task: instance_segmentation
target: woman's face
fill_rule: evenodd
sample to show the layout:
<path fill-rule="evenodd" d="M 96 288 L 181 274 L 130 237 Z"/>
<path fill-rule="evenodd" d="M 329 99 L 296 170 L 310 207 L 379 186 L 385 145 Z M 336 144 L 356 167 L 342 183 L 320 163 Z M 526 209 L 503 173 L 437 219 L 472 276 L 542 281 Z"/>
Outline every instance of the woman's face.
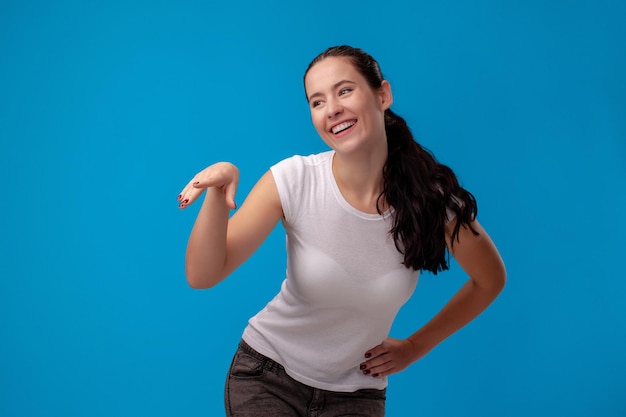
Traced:
<path fill-rule="evenodd" d="M 365 149 L 375 149 L 382 144 L 386 145 L 386 139 L 384 123 L 384 111 L 391 106 L 392 98 L 389 82 L 384 81 L 380 88 L 376 91 L 371 88 L 365 79 L 348 58 L 340 57 L 329 57 L 315 64 L 305 76 L 305 88 L 310 108 L 312 121 L 320 137 L 332 148 L 338 153 L 342 152 L 347 153 Z"/>

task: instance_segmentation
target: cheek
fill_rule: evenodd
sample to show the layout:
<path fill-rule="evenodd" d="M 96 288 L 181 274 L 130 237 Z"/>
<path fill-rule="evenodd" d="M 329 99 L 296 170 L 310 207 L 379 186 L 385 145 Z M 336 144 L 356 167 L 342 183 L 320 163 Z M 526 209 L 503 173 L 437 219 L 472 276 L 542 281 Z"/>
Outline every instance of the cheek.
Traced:
<path fill-rule="evenodd" d="M 321 115 L 311 114 L 311 118 L 313 125 L 317 131 L 321 134 L 325 131 L 325 125 L 323 117 L 319 117 Z"/>
<path fill-rule="evenodd" d="M 374 107 L 375 106 L 368 108 L 368 111 L 371 116 L 372 121 L 372 125 L 377 127 L 378 128 L 383 127 L 383 129 L 385 124 L 384 121 L 384 111 L 380 109 L 382 108 Z"/>

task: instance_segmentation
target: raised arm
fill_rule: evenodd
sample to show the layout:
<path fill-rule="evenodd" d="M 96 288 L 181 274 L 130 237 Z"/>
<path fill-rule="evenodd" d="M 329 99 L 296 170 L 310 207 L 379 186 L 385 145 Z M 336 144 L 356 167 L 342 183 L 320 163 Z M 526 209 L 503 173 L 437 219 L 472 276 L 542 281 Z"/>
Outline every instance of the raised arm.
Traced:
<path fill-rule="evenodd" d="M 192 288 L 210 288 L 224 279 L 248 258 L 262 243 L 279 221 L 282 215 L 282 208 L 276 185 L 270 170 L 255 185 L 239 209 L 229 218 L 230 210 L 235 208 L 234 197 L 238 182 L 239 172 L 234 165 L 227 163 L 218 163 L 207 168 L 196 175 L 182 191 L 179 198 L 181 209 L 191 204 L 206 190 L 206 195 L 199 212 L 188 241 L 185 263 L 187 281 Z"/>

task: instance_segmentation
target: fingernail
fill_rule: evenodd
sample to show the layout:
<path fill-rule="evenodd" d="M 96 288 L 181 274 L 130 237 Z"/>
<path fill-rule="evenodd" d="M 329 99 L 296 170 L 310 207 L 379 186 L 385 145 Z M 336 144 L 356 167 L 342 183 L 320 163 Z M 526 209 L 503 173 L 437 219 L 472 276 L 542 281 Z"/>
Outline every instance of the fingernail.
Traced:
<path fill-rule="evenodd" d="M 361 370 L 363 370 L 367 367 L 366 366 L 365 364 L 361 364 L 360 367 Z"/>
<path fill-rule="evenodd" d="M 195 185 L 199 184 L 199 181 L 197 181 L 192 184 Z"/>
<path fill-rule="evenodd" d="M 377 377 L 380 375 L 378 374 L 373 374 L 372 377 Z"/>
<path fill-rule="evenodd" d="M 368 375 L 370 372 L 370 370 L 363 370 L 363 374 L 366 375 Z"/>
<path fill-rule="evenodd" d="M 371 357 L 371 353 L 367 353 L 363 356 L 365 356 L 365 358 L 370 358 Z"/>
<path fill-rule="evenodd" d="M 186 199 L 181 202 L 184 204 L 185 204 L 189 202 L 189 201 L 190 200 Z"/>
<path fill-rule="evenodd" d="M 182 197 L 182 195 L 179 195 L 177 198 L 177 200 L 180 200 Z"/>

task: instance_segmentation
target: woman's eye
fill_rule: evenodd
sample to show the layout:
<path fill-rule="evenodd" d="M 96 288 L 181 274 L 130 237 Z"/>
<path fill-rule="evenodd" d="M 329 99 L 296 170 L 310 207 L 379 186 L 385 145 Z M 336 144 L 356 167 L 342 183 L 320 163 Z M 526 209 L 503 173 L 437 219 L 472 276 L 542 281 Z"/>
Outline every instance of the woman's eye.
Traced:
<path fill-rule="evenodd" d="M 322 103 L 321 100 L 316 100 L 312 102 L 311 101 L 311 105 L 312 107 L 316 107 L 318 106 Z"/>
<path fill-rule="evenodd" d="M 343 95 L 348 93 L 352 91 L 352 89 L 350 88 L 344 88 L 340 90 L 340 95 Z"/>

